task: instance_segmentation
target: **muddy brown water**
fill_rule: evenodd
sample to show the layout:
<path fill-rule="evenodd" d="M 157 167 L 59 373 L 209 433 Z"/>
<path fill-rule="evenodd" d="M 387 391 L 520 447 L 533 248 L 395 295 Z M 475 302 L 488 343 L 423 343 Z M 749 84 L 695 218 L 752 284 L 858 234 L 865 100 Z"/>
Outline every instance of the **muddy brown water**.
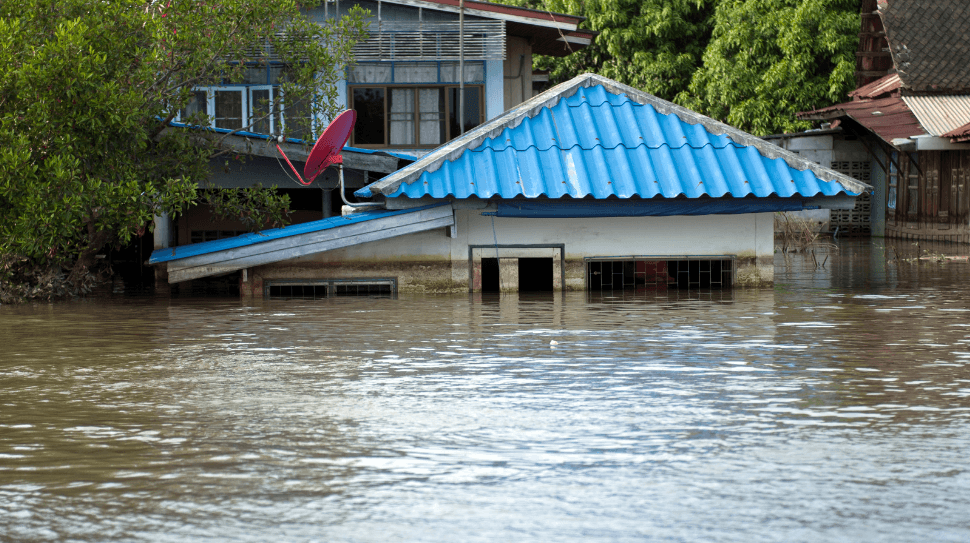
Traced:
<path fill-rule="evenodd" d="M 774 289 L 647 294 L 636 296 L 449 296 L 273 302 L 248 305 L 235 300 L 123 299 L 0 308 L 0 541 L 555 541 L 970 541 L 970 263 L 908 260 L 927 251 L 966 256 L 965 248 L 876 241 L 846 242 L 817 270 L 810 255 L 777 258 Z"/>

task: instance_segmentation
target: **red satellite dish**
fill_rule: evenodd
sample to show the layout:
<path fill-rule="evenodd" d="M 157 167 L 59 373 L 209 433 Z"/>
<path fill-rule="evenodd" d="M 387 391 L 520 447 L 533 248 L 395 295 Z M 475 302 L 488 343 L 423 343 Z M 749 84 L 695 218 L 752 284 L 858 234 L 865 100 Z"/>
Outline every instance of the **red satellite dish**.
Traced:
<path fill-rule="evenodd" d="M 349 138 L 356 120 L 356 112 L 352 110 L 346 110 L 335 118 L 317 140 L 309 153 L 304 170 L 304 177 L 300 175 L 277 143 L 277 148 L 298 178 L 300 183 L 304 185 L 310 185 L 316 177 L 332 164 L 342 164 L 342 158 L 340 153 Z"/>

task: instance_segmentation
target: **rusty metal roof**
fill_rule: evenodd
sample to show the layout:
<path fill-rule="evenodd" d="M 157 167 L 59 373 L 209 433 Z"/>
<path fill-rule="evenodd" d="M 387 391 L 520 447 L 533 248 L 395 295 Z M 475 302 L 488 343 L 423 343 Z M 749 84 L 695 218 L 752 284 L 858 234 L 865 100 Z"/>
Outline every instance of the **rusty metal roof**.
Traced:
<path fill-rule="evenodd" d="M 903 96 L 902 99 L 929 134 L 939 136 L 970 122 L 970 95 L 934 95 L 932 96 Z"/>
<path fill-rule="evenodd" d="M 951 141 L 955 143 L 960 142 L 966 142 L 970 141 L 970 121 L 968 123 L 950 131 L 942 135 L 951 139 Z"/>
<path fill-rule="evenodd" d="M 886 98 L 858 100 L 835 105 L 811 111 L 798 113 L 798 118 L 806 120 L 816 120 L 833 121 L 845 117 L 852 119 L 874 133 L 888 143 L 897 138 L 909 138 L 913 136 L 928 134 L 916 117 L 900 96 Z"/>
<path fill-rule="evenodd" d="M 857 99 L 872 98 L 878 98 L 899 90 L 901 85 L 900 79 L 898 74 L 890 74 L 859 88 L 849 93 L 849 96 Z"/>

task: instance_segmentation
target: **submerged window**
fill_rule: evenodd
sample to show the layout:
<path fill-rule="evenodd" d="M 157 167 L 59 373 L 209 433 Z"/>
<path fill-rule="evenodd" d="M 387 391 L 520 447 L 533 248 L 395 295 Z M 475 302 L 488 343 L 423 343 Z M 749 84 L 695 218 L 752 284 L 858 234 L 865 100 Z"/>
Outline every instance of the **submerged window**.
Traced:
<path fill-rule="evenodd" d="M 593 291 L 620 290 L 654 290 L 704 288 L 730 288 L 733 283 L 733 273 L 734 267 L 732 258 L 636 258 L 632 259 L 587 259 L 587 289 Z"/>
<path fill-rule="evenodd" d="M 267 281 L 264 286 L 266 298 L 279 300 L 294 299 L 309 300 L 349 296 L 361 296 L 385 298 L 394 298 L 397 293 L 397 280 L 393 278 L 380 278 L 376 279 L 342 280 L 289 280 Z"/>

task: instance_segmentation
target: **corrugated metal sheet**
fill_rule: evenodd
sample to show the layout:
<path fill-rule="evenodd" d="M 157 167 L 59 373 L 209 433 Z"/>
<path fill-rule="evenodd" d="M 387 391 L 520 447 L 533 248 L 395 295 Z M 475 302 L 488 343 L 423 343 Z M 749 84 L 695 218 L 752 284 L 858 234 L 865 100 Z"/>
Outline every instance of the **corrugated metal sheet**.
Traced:
<path fill-rule="evenodd" d="M 334 229 L 364 222 L 417 212 L 444 205 L 443 203 L 409 209 L 393 211 L 383 210 L 364 211 L 345 216 L 333 217 L 259 232 L 246 234 L 224 239 L 169 248 L 155 250 L 150 257 L 149 264 L 154 264 L 173 261 L 264 243 L 295 236 Z"/>
<path fill-rule="evenodd" d="M 902 99 L 907 105 L 928 133 L 934 136 L 940 136 L 970 122 L 970 96 L 964 95 L 939 95 L 935 96 L 903 96 Z"/>
<path fill-rule="evenodd" d="M 951 141 L 956 142 L 965 142 L 970 140 L 970 123 L 967 123 L 943 135 L 943 137 L 951 138 Z"/>
<path fill-rule="evenodd" d="M 524 104 L 525 111 L 508 114 L 427 155 L 411 165 L 356 193 L 364 197 L 379 192 L 389 197 L 502 197 L 643 198 L 708 197 L 829 196 L 841 193 L 858 194 L 867 186 L 742 132 L 651 96 L 652 104 L 632 100 L 628 92 L 611 92 L 604 83 L 589 86 L 575 85 L 570 94 L 557 87 L 562 97 L 549 106 L 535 108 L 534 99 Z M 829 175 L 830 180 L 821 180 L 817 174 Z M 615 86 L 620 84 L 592 75 Z M 832 179 L 842 179 L 851 189 Z M 476 137 L 478 133 L 489 134 L 484 139 Z"/>
<path fill-rule="evenodd" d="M 895 91 L 899 90 L 901 86 L 901 82 L 898 74 L 889 74 L 873 82 L 858 88 L 848 94 L 851 97 L 864 98 L 877 98 Z"/>
<path fill-rule="evenodd" d="M 874 133 L 888 143 L 897 138 L 908 138 L 920 135 L 925 135 L 926 131 L 903 100 L 899 96 L 886 98 L 857 100 L 798 114 L 800 119 L 833 121 L 843 117 L 849 117 Z"/>

